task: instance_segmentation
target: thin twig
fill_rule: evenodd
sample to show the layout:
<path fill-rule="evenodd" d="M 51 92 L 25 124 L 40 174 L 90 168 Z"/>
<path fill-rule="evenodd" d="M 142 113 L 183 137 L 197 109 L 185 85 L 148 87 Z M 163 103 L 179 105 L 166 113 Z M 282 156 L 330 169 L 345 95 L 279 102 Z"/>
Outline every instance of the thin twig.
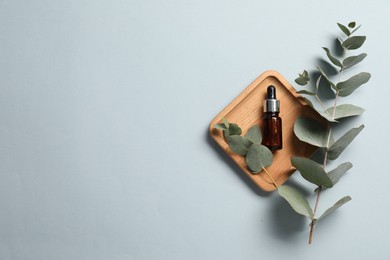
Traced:
<path fill-rule="evenodd" d="M 337 101 L 339 94 L 339 89 L 336 93 L 334 105 L 333 110 L 332 119 L 334 120 L 336 109 Z"/>
<path fill-rule="evenodd" d="M 333 118 L 332 117 L 329 113 L 325 107 L 323 103 L 320 99 L 317 93 L 315 96 L 317 100 L 320 104 L 326 114 L 328 114 L 329 118 Z"/>
<path fill-rule="evenodd" d="M 322 188 L 321 186 L 320 186 L 317 193 L 317 196 L 315 204 L 313 213 L 314 213 L 313 215 L 315 216 L 318 206 L 321 192 Z M 310 226 L 309 245 L 310 244 L 312 243 L 312 239 L 314 228 L 315 220 L 313 219 Z"/>
<path fill-rule="evenodd" d="M 272 177 L 268 171 L 263 167 L 264 168 L 262 168 L 271 180 L 275 187 L 278 188 L 279 187 L 276 182 Z"/>
<path fill-rule="evenodd" d="M 332 133 L 332 127 L 330 126 L 327 140 L 326 149 L 323 162 L 323 168 L 325 171 L 327 162 L 328 149 L 330 145 L 330 141 Z M 317 196 L 313 212 L 314 217 L 315 216 L 317 211 L 318 206 L 321 193 L 322 189 L 322 185 L 321 187 L 320 185 L 317 191 Z M 314 228 L 314 223 L 315 223 L 314 219 L 313 219 L 310 226 L 309 243 L 310 244 L 312 243 L 312 239 Z"/>

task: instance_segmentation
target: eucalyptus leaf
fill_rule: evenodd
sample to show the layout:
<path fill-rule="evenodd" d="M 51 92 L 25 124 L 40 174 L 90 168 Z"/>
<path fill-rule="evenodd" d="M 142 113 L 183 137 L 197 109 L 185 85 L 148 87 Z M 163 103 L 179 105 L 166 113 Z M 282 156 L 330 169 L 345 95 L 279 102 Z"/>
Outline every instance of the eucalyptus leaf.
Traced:
<path fill-rule="evenodd" d="M 227 119 L 223 117 L 222 119 L 224 126 L 225 124 L 226 129 L 229 129 L 229 123 Z"/>
<path fill-rule="evenodd" d="M 336 106 L 334 115 L 333 116 L 334 107 L 331 107 L 326 110 L 327 113 L 331 115 L 334 120 L 353 116 L 362 115 L 365 110 L 362 108 L 354 105 L 348 104 L 342 104 L 344 105 L 340 105 Z"/>
<path fill-rule="evenodd" d="M 301 94 L 310 95 L 312 96 L 317 95 L 315 93 L 307 90 L 301 90 L 296 92 L 299 94 Z"/>
<path fill-rule="evenodd" d="M 303 178 L 312 183 L 317 185 L 318 186 L 322 186 L 328 188 L 332 188 L 333 184 L 331 180 L 324 170 L 321 165 L 309 159 L 300 157 L 294 157 L 292 158 L 291 159 L 292 165 L 299 171 Z"/>
<path fill-rule="evenodd" d="M 365 53 L 363 53 L 356 56 L 351 56 L 344 59 L 343 62 L 344 69 L 348 69 L 357 64 L 366 58 L 367 54 Z"/>
<path fill-rule="evenodd" d="M 371 76 L 370 73 L 364 72 L 362 72 L 358 74 L 351 77 L 347 80 L 342 82 L 339 82 L 336 86 L 339 92 L 339 96 L 345 97 L 351 94 L 358 88 L 362 85 L 368 82 Z"/>
<path fill-rule="evenodd" d="M 255 125 L 248 129 L 247 133 L 246 133 L 245 137 L 249 139 L 252 143 L 257 144 L 261 144 L 262 140 L 262 136 L 261 131 L 259 127 L 260 126 Z"/>
<path fill-rule="evenodd" d="M 328 147 L 328 132 L 327 127 L 323 125 L 319 122 L 315 120 L 303 117 L 299 117 L 296 121 L 294 125 L 294 132 L 298 139 L 302 141 L 310 144 L 317 147 Z M 331 136 L 329 143 L 330 146 L 333 142 L 333 137 Z"/>
<path fill-rule="evenodd" d="M 223 123 L 217 123 L 219 124 L 215 124 L 214 127 L 215 128 L 221 130 L 225 130 L 229 129 L 225 127 L 227 126 Z"/>
<path fill-rule="evenodd" d="M 261 171 L 262 169 L 267 167 L 271 165 L 273 160 L 273 155 L 271 151 L 265 146 L 258 144 L 254 143 L 256 144 L 251 145 L 248 152 L 246 156 L 246 163 L 248 167 L 252 172 L 257 173 Z"/>
<path fill-rule="evenodd" d="M 366 39 L 366 36 L 353 36 L 347 39 L 342 43 L 342 47 L 343 47 L 349 50 L 354 50 L 360 48 L 364 43 Z"/>
<path fill-rule="evenodd" d="M 317 67 L 317 68 L 321 74 L 326 80 L 330 86 L 332 88 L 336 90 L 336 86 L 329 78 L 323 70 L 319 67 Z"/>
<path fill-rule="evenodd" d="M 297 190 L 293 188 L 288 186 L 283 185 L 278 187 L 278 191 L 279 195 L 283 197 L 297 213 L 305 216 L 311 219 L 312 221 L 314 218 L 314 214 L 307 200 L 303 194 Z"/>
<path fill-rule="evenodd" d="M 308 84 L 308 80 L 307 80 L 303 77 L 299 77 L 295 79 L 295 81 L 298 85 L 303 86 L 307 85 Z"/>
<path fill-rule="evenodd" d="M 356 22 L 350 22 L 348 25 L 348 27 L 353 29 L 356 25 Z"/>
<path fill-rule="evenodd" d="M 331 145 L 328 151 L 328 159 L 333 160 L 337 159 L 340 155 L 346 148 L 362 130 L 364 127 L 364 125 L 362 125 L 357 128 L 353 128 L 347 132 L 335 142 Z"/>
<path fill-rule="evenodd" d="M 241 128 L 236 124 L 234 123 L 230 123 L 229 126 L 230 127 L 226 130 L 224 130 L 225 137 L 235 135 L 240 135 L 242 132 Z"/>
<path fill-rule="evenodd" d="M 336 58 L 331 54 L 329 49 L 325 47 L 322 48 L 325 50 L 325 51 L 330 61 L 335 65 L 341 68 L 343 67 L 342 63 Z"/>
<path fill-rule="evenodd" d="M 345 26 L 339 23 L 337 23 L 338 26 L 342 31 L 345 35 L 349 36 L 351 34 L 348 28 Z"/>
<path fill-rule="evenodd" d="M 352 163 L 348 162 L 346 162 L 341 164 L 331 171 L 327 173 L 329 174 L 328 175 L 331 180 L 334 186 L 336 184 L 345 173 L 353 167 Z"/>
<path fill-rule="evenodd" d="M 315 220 L 315 223 L 317 223 L 321 220 L 323 219 L 330 214 L 343 205 L 351 200 L 351 198 L 350 196 L 346 196 L 336 202 L 333 206 L 327 209 L 319 218 Z"/>
<path fill-rule="evenodd" d="M 305 70 L 301 73 L 299 73 L 299 76 L 303 78 L 308 81 L 310 80 L 309 75 L 309 73 Z"/>
<path fill-rule="evenodd" d="M 242 155 L 246 155 L 248 152 L 249 148 L 252 144 L 252 142 L 248 139 L 245 137 L 238 135 L 230 135 L 232 136 L 227 136 L 227 140 L 229 147 L 230 148 L 232 152 Z"/>

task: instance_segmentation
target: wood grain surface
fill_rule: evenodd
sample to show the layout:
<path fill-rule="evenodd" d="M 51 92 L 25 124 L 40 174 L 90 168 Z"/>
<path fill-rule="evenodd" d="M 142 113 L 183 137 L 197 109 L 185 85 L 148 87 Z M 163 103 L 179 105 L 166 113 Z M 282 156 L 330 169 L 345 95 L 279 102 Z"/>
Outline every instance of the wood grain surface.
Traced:
<path fill-rule="evenodd" d="M 262 74 L 254 81 L 238 96 L 212 120 L 209 127 L 210 135 L 253 182 L 264 191 L 274 191 L 276 188 L 268 177 L 263 171 L 257 174 L 252 174 L 246 165 L 244 156 L 232 153 L 223 137 L 222 131 L 214 129 L 214 125 L 220 122 L 224 116 L 229 122 L 236 123 L 243 129 L 243 136 L 252 125 L 259 125 L 262 130 L 263 122 L 262 123 L 263 114 L 263 103 L 266 97 L 266 90 L 269 85 L 274 85 L 276 89 L 277 97 L 280 101 L 281 107 L 280 116 L 282 119 L 283 131 L 283 149 L 274 152 L 274 160 L 272 165 L 267 168 L 267 170 L 275 180 L 278 185 L 283 184 L 295 170 L 290 161 L 291 156 L 308 157 L 313 154 L 316 148 L 300 141 L 295 135 L 293 131 L 294 122 L 300 114 L 301 115 L 321 120 L 320 116 L 314 111 L 296 91 L 289 82 L 285 79 L 276 71 L 269 70 Z"/>

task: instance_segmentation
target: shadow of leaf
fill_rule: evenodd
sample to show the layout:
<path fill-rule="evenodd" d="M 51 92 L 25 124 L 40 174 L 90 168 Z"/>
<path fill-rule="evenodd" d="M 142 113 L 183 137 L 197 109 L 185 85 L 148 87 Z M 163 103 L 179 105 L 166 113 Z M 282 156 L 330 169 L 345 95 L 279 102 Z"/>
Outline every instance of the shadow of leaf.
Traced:
<path fill-rule="evenodd" d="M 344 55 L 344 51 L 343 47 L 342 47 L 340 42 L 337 37 L 332 41 L 332 45 L 331 49 L 334 55 L 335 56 L 340 58 L 341 57 Z"/>
<path fill-rule="evenodd" d="M 271 220 L 273 235 L 278 238 L 282 240 L 291 241 L 291 238 L 295 236 L 299 233 L 305 230 L 308 226 L 308 222 L 307 218 L 301 215 L 296 213 L 286 201 L 280 196 L 274 196 L 271 204 L 271 208 L 269 211 L 269 219 Z M 306 196 L 310 195 L 308 191 L 304 189 L 297 183 L 290 179 L 285 184 L 292 187 L 302 192 Z"/>
<path fill-rule="evenodd" d="M 335 94 L 329 83 L 323 78 L 320 81 L 318 89 L 318 96 L 323 100 L 330 100 L 335 98 Z M 317 60 L 318 62 L 317 67 L 318 67 L 322 68 L 324 72 L 328 75 L 334 75 L 334 71 L 336 71 L 336 75 L 338 72 L 333 66 L 323 59 L 319 59 Z M 310 76 L 312 80 L 312 86 L 315 86 L 318 78 L 321 74 L 318 70 L 311 72 Z"/>
<path fill-rule="evenodd" d="M 315 161 L 320 164 L 322 164 L 324 159 L 325 152 L 324 149 L 320 148 L 318 148 L 310 157 L 310 159 Z"/>
<path fill-rule="evenodd" d="M 329 76 L 333 76 L 338 74 L 338 70 L 331 64 L 326 60 L 322 58 L 318 58 L 317 61 L 318 67 L 322 68 L 323 71 Z"/>

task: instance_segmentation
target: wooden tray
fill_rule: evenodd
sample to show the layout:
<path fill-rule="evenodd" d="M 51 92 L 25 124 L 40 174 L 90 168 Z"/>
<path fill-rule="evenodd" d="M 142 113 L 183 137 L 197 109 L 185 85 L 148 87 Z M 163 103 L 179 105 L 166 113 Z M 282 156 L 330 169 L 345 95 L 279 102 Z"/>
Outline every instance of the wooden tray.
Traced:
<path fill-rule="evenodd" d="M 210 135 L 219 145 L 237 164 L 252 181 L 264 191 L 272 191 L 276 189 L 267 175 L 263 172 L 256 174 L 252 174 L 248 169 L 246 165 L 244 156 L 232 153 L 229 148 L 223 137 L 222 131 L 214 129 L 214 125 L 220 122 L 224 116 L 229 122 L 236 123 L 241 127 L 244 135 L 249 128 L 254 125 L 259 125 L 262 130 L 263 105 L 266 95 L 266 90 L 269 85 L 274 85 L 276 89 L 276 93 L 281 105 L 280 117 L 282 118 L 283 134 L 283 149 L 274 152 L 274 160 L 272 165 L 267 168 L 268 172 L 272 175 L 278 185 L 283 184 L 295 170 L 290 161 L 291 156 L 309 157 L 317 148 L 300 141 L 295 135 L 293 131 L 293 126 L 295 121 L 299 115 L 313 118 L 321 121 L 320 117 L 305 101 L 287 81 L 278 72 L 270 70 L 263 73 L 211 121 L 209 128 Z"/>

